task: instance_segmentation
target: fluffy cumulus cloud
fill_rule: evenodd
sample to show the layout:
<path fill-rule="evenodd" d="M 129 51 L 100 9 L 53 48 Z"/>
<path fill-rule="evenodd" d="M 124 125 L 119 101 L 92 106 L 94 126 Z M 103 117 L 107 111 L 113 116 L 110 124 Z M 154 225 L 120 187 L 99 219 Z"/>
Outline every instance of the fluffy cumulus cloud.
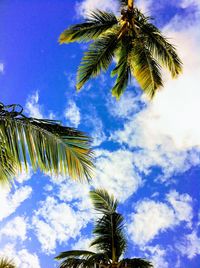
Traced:
<path fill-rule="evenodd" d="M 20 249 L 15 249 L 17 248 L 15 244 L 6 244 L 0 251 L 0 256 L 6 256 L 11 259 L 13 260 L 17 267 L 24 268 L 41 268 L 38 256 L 34 253 L 30 253 L 27 249 L 24 248 Z"/>
<path fill-rule="evenodd" d="M 81 211 L 79 211 L 64 202 L 60 202 L 53 197 L 46 197 L 48 198 L 40 203 L 40 208 L 36 211 L 34 213 L 32 220 L 32 225 L 36 233 L 36 235 L 41 245 L 42 250 L 47 253 L 54 253 L 56 247 L 58 242 L 60 244 L 64 242 L 66 246 L 69 239 L 73 238 L 73 239 L 77 238 L 80 234 L 81 229 L 85 227 L 91 218 L 91 214 L 88 213 L 88 209 Z"/>
<path fill-rule="evenodd" d="M 107 189 L 109 192 L 114 194 L 116 198 L 123 202 L 135 192 L 136 192 L 138 188 L 142 185 L 142 179 L 137 173 L 134 168 L 133 159 L 133 155 L 131 152 L 124 150 L 120 150 L 111 152 L 104 150 L 96 151 L 97 159 L 95 164 L 96 168 L 95 174 L 96 174 L 94 181 L 92 183 L 95 188 L 99 188 L 99 187 Z"/>
<path fill-rule="evenodd" d="M 24 187 L 17 188 L 14 193 L 11 193 L 9 188 L 4 187 L 3 189 L 1 186 L 0 191 L 0 202 L 1 206 L 0 215 L 0 221 L 7 217 L 16 211 L 16 210 L 24 201 L 30 197 L 32 190 L 33 189 L 29 186 L 22 186 Z"/>
<path fill-rule="evenodd" d="M 81 119 L 80 111 L 78 107 L 75 102 L 71 100 L 72 101 L 69 101 L 65 110 L 65 115 L 64 113 L 66 120 L 70 123 L 71 123 L 72 126 L 77 128 L 79 126 Z"/>
<path fill-rule="evenodd" d="M 0 242 L 2 238 L 5 237 L 9 238 L 13 240 L 19 239 L 22 241 L 26 240 L 27 236 L 27 220 L 23 217 L 18 216 L 16 217 L 10 221 L 6 223 L 4 227 L 0 230 Z"/>
<path fill-rule="evenodd" d="M 187 194 L 180 194 L 174 190 L 167 194 L 166 198 L 168 202 L 159 202 L 151 200 L 144 200 L 138 203 L 135 208 L 135 212 L 131 216 L 131 221 L 129 222 L 128 231 L 130 235 L 133 242 L 139 245 L 144 245 L 151 241 L 161 232 L 165 231 L 170 228 L 173 228 L 178 225 L 182 222 L 186 222 L 188 227 L 191 227 L 191 222 L 193 215 L 191 204 L 192 201 L 190 196 Z"/>
<path fill-rule="evenodd" d="M 86 16 L 92 12 L 90 11 L 97 9 L 104 10 L 108 11 L 117 12 L 118 8 L 118 2 L 115 0 L 109 0 L 111 1 L 104 0 L 98 1 L 100 0 L 83 0 L 85 1 L 80 1 L 76 3 L 76 11 L 79 16 L 88 17 Z"/>

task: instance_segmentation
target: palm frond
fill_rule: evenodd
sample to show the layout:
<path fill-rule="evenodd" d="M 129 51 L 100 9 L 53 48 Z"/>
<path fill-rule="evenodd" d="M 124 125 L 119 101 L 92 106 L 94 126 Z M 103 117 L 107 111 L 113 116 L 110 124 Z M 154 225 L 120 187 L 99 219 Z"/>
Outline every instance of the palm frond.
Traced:
<path fill-rule="evenodd" d="M 124 259 L 121 261 L 120 262 L 119 268 L 126 268 L 124 267 L 130 268 L 134 267 L 135 268 L 153 268 L 153 267 L 152 263 L 144 259 L 139 258 L 127 259 L 129 258 L 125 259 Z"/>
<path fill-rule="evenodd" d="M 128 60 L 130 51 L 129 40 L 125 40 L 125 38 L 121 40 L 121 44 L 119 48 L 119 52 L 117 56 L 118 58 L 118 62 L 111 74 L 112 76 L 117 75 L 117 79 L 116 79 L 114 87 L 112 89 L 112 95 L 116 97 L 116 99 L 119 99 L 127 87 L 129 79 L 130 79 L 131 75 L 130 67 L 129 62 Z"/>
<path fill-rule="evenodd" d="M 117 261 L 124 252 L 126 248 L 126 241 L 123 229 L 124 229 L 123 217 L 121 214 L 114 212 L 114 213 L 105 215 L 100 219 L 97 222 L 93 231 L 94 235 L 95 235 L 95 239 L 92 241 L 91 246 L 95 246 L 98 250 L 107 254 L 109 258 L 115 261 Z"/>
<path fill-rule="evenodd" d="M 60 260 L 66 258 L 79 257 L 83 257 L 85 258 L 93 256 L 95 253 L 90 251 L 82 250 L 72 250 L 68 251 L 62 252 L 57 256 L 56 255 L 55 259 Z"/>
<path fill-rule="evenodd" d="M 7 184 L 7 186 L 10 182 L 10 179 L 14 177 L 16 174 L 18 169 L 16 164 L 15 159 L 8 148 L 7 149 L 4 142 L 2 142 L 2 138 L 1 127 L 0 129 L 0 167 L 0 183 L 3 184 Z"/>
<path fill-rule="evenodd" d="M 91 44 L 88 51 L 87 51 L 82 59 L 81 63 L 78 70 L 77 79 L 77 84 L 76 86 L 79 91 L 85 83 L 92 77 L 94 77 L 98 75 L 102 70 L 105 71 L 109 66 L 113 58 L 115 50 L 116 50 L 118 42 L 118 37 L 116 31 L 111 31 L 111 32 L 104 35 L 104 34 L 98 39 Z"/>
<path fill-rule="evenodd" d="M 132 52 L 130 53 L 130 57 L 129 59 L 130 63 L 131 71 L 133 75 L 136 79 L 142 89 L 143 89 L 152 99 L 158 89 L 163 86 L 162 78 L 160 68 L 161 70 L 161 68 L 157 61 L 155 60 L 150 52 L 140 38 L 137 38 L 139 39 L 134 41 Z"/>
<path fill-rule="evenodd" d="M 92 202 L 95 209 L 96 210 L 102 213 L 107 214 L 107 213 L 109 214 L 115 212 L 118 204 L 117 200 L 115 199 L 113 195 L 109 195 L 107 191 L 103 189 L 98 189 L 90 191 L 90 197 Z"/>
<path fill-rule="evenodd" d="M 22 169 L 22 162 L 24 162 L 26 168 L 28 160 L 30 160 L 32 166 L 35 170 L 39 168 L 43 171 L 49 173 L 68 175 L 75 179 L 89 179 L 91 175 L 91 170 L 93 166 L 92 161 L 92 153 L 89 147 L 90 139 L 83 133 L 75 129 L 62 126 L 59 121 L 44 119 L 27 118 L 22 113 L 22 109 L 19 113 L 15 110 L 9 111 L 9 107 L 16 107 L 16 105 L 4 106 L 0 105 L 0 136 L 1 144 L 3 144 L 6 151 L 10 152 L 19 171 Z"/>
<path fill-rule="evenodd" d="M 93 266 L 89 267 L 86 265 L 86 260 L 77 258 L 69 258 L 64 260 L 57 266 L 60 268 L 80 268 L 78 267 L 82 268 L 80 267 L 84 268 L 82 267 L 87 268 L 93 268 L 91 267 Z"/>
<path fill-rule="evenodd" d="M 176 78 L 182 71 L 182 63 L 176 51 L 176 49 L 172 44 L 167 41 L 167 38 L 164 37 L 157 27 L 156 28 L 153 24 L 147 23 L 140 25 L 141 29 L 146 35 L 146 41 L 153 56 L 164 66 L 170 71 L 173 78 Z"/>
<path fill-rule="evenodd" d="M 78 24 L 72 26 L 64 31 L 60 36 L 59 41 L 61 44 L 64 43 L 68 43 L 77 41 L 78 42 L 85 42 L 90 41 L 97 38 L 103 33 L 110 29 L 119 22 L 113 13 L 109 13 L 104 11 L 97 10 L 92 12 L 85 22 Z"/>
<path fill-rule="evenodd" d="M 0 257 L 0 268 L 16 268 L 16 266 L 14 262 L 12 262 L 14 261 L 6 257 Z"/>

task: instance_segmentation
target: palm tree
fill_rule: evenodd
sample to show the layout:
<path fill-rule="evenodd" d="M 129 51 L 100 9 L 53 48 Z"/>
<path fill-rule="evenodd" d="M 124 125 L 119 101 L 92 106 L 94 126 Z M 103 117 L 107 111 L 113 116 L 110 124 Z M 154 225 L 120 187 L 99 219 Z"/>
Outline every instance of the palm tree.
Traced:
<path fill-rule="evenodd" d="M 23 108 L 19 105 L 5 105 L 0 102 L 0 182 L 8 182 L 21 171 L 24 165 L 27 172 L 29 161 L 35 171 L 38 168 L 47 173 L 61 174 L 65 175 L 66 174 L 75 179 L 88 179 L 90 178 L 93 165 L 92 162 L 92 152 L 90 148 L 90 139 L 83 133 L 75 129 L 67 127 L 61 125 L 59 121 L 44 119 L 28 118 L 23 113 Z"/>
<path fill-rule="evenodd" d="M 0 260 L 0 268 L 16 268 L 16 266 L 14 262 L 6 257 L 1 257 Z"/>
<path fill-rule="evenodd" d="M 148 261 L 144 259 L 138 258 L 129 258 L 121 259 L 126 250 L 127 244 L 124 232 L 124 220 L 122 215 L 116 211 L 117 209 L 118 203 L 116 199 L 114 199 L 113 195 L 109 195 L 107 191 L 101 189 L 90 191 L 90 197 L 92 201 L 94 208 L 97 212 L 101 213 L 102 215 L 96 222 L 93 232 L 94 238 L 90 245 L 96 248 L 97 252 L 90 251 L 84 250 L 74 250 L 62 252 L 55 258 L 62 261 L 59 266 L 61 268 L 90 268 L 94 267 L 99 268 L 153 268 L 152 264 Z"/>
<path fill-rule="evenodd" d="M 141 88 L 152 98 L 158 89 L 163 86 L 163 82 L 161 72 L 161 65 L 169 70 L 173 78 L 176 78 L 182 70 L 182 64 L 180 59 L 177 54 L 175 47 L 163 36 L 159 29 L 150 22 L 151 18 L 146 16 L 138 9 L 134 5 L 134 0 L 119 0 L 121 8 L 121 17 L 119 18 L 112 13 L 98 10 L 92 12 L 88 18 L 82 23 L 74 25 L 65 30 L 60 36 L 59 43 L 82 42 L 86 42 L 93 41 L 90 45 L 88 50 L 83 57 L 77 73 L 77 90 L 80 90 L 83 86 L 90 78 L 95 77 L 102 71 L 106 71 L 114 58 L 117 62 L 115 67 L 110 74 L 117 77 L 115 83 L 112 89 L 112 95 L 119 99 L 128 85 L 132 76 L 136 79 Z"/>

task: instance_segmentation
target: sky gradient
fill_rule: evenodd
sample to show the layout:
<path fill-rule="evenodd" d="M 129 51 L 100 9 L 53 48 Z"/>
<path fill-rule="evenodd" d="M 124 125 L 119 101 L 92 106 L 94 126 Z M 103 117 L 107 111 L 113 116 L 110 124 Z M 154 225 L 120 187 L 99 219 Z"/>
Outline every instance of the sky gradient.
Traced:
<path fill-rule="evenodd" d="M 184 65 L 183 74 L 176 80 L 171 80 L 168 73 L 164 73 L 165 85 L 151 102 L 144 96 L 134 81 L 119 102 L 112 98 L 110 91 L 114 80 L 110 78 L 109 73 L 103 73 L 96 79 L 90 80 L 78 94 L 75 90 L 76 71 L 83 53 L 87 48 L 86 44 L 58 45 L 59 34 L 70 25 L 81 21 L 91 9 L 96 8 L 118 12 L 118 0 L 85 0 L 81 1 L 59 0 L 1 0 L 0 5 L 0 101 L 6 104 L 17 103 L 23 105 L 26 115 L 41 118 L 60 119 L 65 125 L 75 127 L 92 135 L 96 169 L 91 185 L 78 183 L 62 177 L 54 178 L 40 172 L 34 173 L 30 167 L 29 174 L 20 174 L 15 180 L 11 189 L 0 186 L 0 255 L 5 254 L 12 257 L 20 268 L 43 268 L 56 267 L 58 263 L 52 259 L 61 251 L 72 249 L 88 249 L 91 238 L 92 224 L 95 218 L 87 192 L 93 187 L 103 187 L 116 196 L 120 202 L 119 211 L 124 215 L 126 222 L 126 232 L 129 246 L 125 256 L 149 258 L 157 268 L 200 268 L 200 208 L 199 204 L 200 190 L 200 129 L 199 124 L 200 104 L 200 55 L 199 51 L 200 37 L 200 2 L 196 0 L 159 1 L 149 0 L 139 0 L 135 2 L 144 13 L 155 17 L 154 22 L 176 46 Z"/>

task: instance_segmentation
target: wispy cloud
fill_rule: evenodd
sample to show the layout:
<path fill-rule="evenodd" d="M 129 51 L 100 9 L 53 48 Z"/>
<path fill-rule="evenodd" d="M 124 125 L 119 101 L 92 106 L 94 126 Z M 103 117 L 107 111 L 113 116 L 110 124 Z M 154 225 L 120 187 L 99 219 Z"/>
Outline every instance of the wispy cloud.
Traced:
<path fill-rule="evenodd" d="M 2 63 L 0 63 L 0 73 L 4 73 L 4 64 Z"/>
<path fill-rule="evenodd" d="M 36 90 L 33 94 L 28 97 L 25 107 L 26 109 L 26 111 L 30 117 L 39 118 L 44 118 L 43 111 L 42 112 L 42 107 L 39 103 L 39 92 Z"/>
<path fill-rule="evenodd" d="M 85 1 L 80 1 L 76 3 L 76 11 L 79 16 L 87 17 L 91 12 L 92 11 L 96 9 L 105 10 L 115 12 L 117 12 L 118 8 L 118 2 L 114 0 L 106 1 L 108 0 L 100 0 L 102 1 L 96 0 L 83 0 Z"/>
<path fill-rule="evenodd" d="M 78 107 L 74 101 L 70 100 L 71 101 L 68 101 L 65 111 L 64 115 L 66 120 L 74 127 L 77 128 L 79 125 L 81 120 L 81 116 L 80 111 Z"/>
<path fill-rule="evenodd" d="M 30 197 L 32 190 L 33 189 L 29 186 L 25 186 L 18 188 L 14 193 L 10 193 L 10 190 L 5 188 L 0 187 L 0 202 L 1 206 L 0 215 L 0 221 L 7 217 L 16 211 L 16 210 L 21 204 L 23 202 Z"/>

